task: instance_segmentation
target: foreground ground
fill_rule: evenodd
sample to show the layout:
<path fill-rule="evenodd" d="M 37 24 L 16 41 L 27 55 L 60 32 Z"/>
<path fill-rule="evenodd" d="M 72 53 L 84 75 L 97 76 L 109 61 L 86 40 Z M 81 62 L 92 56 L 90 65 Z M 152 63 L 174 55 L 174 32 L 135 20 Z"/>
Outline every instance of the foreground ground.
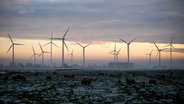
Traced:
<path fill-rule="evenodd" d="M 29 104 L 37 104 L 41 103 L 50 104 L 72 103 L 76 104 L 80 103 L 81 104 L 96 104 L 101 103 L 112 104 L 129 104 L 136 103 L 134 104 L 141 103 L 139 104 L 146 103 L 163 103 L 170 104 L 174 103 L 178 104 L 183 103 L 184 97 L 184 71 L 180 70 L 176 70 L 152 71 L 113 71 L 91 70 L 59 70 L 61 71 L 37 72 L 24 72 L 20 73 L 26 78 L 25 80 L 19 79 L 20 80 L 12 79 L 13 74 L 14 76 L 18 72 L 13 72 L 1 73 L 0 80 L 0 104 L 10 104 L 8 103 L 18 104 L 22 103 Z M 81 82 L 83 78 L 88 78 L 92 79 L 91 84 L 82 84 Z M 135 80 L 135 82 L 127 82 L 127 79 Z M 150 79 L 153 80 L 152 84 L 148 83 Z"/>

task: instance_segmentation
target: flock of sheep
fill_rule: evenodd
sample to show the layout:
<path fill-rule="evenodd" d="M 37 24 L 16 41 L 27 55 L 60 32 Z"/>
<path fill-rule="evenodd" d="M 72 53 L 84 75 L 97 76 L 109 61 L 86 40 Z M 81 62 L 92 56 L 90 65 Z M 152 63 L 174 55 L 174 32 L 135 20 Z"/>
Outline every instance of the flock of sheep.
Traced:
<path fill-rule="evenodd" d="M 11 79 L 15 81 L 26 81 L 27 79 L 26 73 L 22 72 L 8 72 L 3 74 L 2 73 L 1 78 L 2 80 L 6 80 Z M 90 85 L 92 83 L 93 79 L 91 76 L 87 76 L 85 77 L 81 80 L 81 84 L 86 85 Z M 136 82 L 134 78 L 129 77 L 129 75 L 126 75 L 126 83 L 129 84 L 135 84 Z M 74 74 L 64 74 L 63 77 L 65 78 L 72 79 L 73 79 L 77 76 Z M 52 76 L 50 73 L 46 72 L 45 77 L 46 80 L 51 80 L 52 78 Z M 101 73 L 99 71 L 98 75 L 109 75 L 111 77 L 115 77 L 118 75 L 114 74 Z M 157 80 L 155 79 L 149 79 L 148 83 L 151 84 L 157 84 Z M 37 76 L 41 73 L 37 71 L 36 71 L 32 74 L 35 76 Z M 55 70 L 52 74 L 57 74 L 57 73 Z"/>

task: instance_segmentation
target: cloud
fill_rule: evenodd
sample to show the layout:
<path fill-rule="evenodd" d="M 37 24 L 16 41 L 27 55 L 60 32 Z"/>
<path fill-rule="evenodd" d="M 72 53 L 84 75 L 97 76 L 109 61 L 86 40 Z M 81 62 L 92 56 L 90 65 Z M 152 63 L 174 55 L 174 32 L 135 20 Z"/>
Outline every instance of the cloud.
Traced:
<path fill-rule="evenodd" d="M 1 1 L 0 6 L 0 16 L 3 18 L 0 18 L 0 31 L 3 37 L 7 35 L 7 33 L 12 33 L 15 37 L 20 38 L 31 38 L 46 39 L 51 32 L 55 33 L 57 37 L 62 35 L 65 31 L 68 26 L 71 26 L 71 30 L 69 32 L 68 38 L 73 40 L 80 41 L 118 41 L 119 36 L 120 37 L 128 40 L 134 37 L 137 37 L 136 41 L 143 42 L 147 42 L 154 41 L 164 43 L 169 41 L 172 35 L 173 35 L 176 43 L 183 43 L 184 35 L 184 29 L 183 31 L 184 23 L 184 6 L 184 1 L 178 0 L 174 2 L 171 0 L 154 0 L 150 1 L 140 0 L 120 0 L 116 1 L 108 0 L 104 1 L 104 0 L 54 0 L 17 0 L 13 1 L 7 0 L 5 1 Z"/>

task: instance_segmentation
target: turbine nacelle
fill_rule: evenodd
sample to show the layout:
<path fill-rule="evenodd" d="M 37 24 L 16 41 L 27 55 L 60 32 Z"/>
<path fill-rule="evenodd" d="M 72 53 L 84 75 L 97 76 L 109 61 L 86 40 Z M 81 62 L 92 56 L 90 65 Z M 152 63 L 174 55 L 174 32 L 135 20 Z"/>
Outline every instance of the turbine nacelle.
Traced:
<path fill-rule="evenodd" d="M 86 44 L 88 45 L 83 46 L 80 44 L 76 42 L 76 44 L 77 44 L 83 48 L 85 48 L 92 44 L 93 43 Z"/>
<path fill-rule="evenodd" d="M 147 55 L 151 56 L 153 51 L 152 49 L 149 54 L 144 54 Z"/>
<path fill-rule="evenodd" d="M 41 54 L 44 53 L 49 53 L 51 52 L 44 51 L 40 43 L 39 44 L 41 51 L 40 55 Z"/>
<path fill-rule="evenodd" d="M 137 38 L 135 38 L 128 42 L 120 38 L 119 39 L 128 45 L 129 45 Z"/>

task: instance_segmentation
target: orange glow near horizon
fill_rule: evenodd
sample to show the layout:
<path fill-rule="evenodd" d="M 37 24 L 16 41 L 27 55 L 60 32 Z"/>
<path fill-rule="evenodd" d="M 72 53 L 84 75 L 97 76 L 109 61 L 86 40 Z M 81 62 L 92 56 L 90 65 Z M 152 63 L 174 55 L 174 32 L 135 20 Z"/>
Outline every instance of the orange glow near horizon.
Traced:
<path fill-rule="evenodd" d="M 86 55 L 86 60 L 97 60 L 102 61 L 104 60 L 113 61 L 113 55 L 109 54 L 108 53 L 114 49 L 114 46 L 115 42 L 107 42 L 97 41 L 99 42 L 94 42 L 89 46 L 85 49 Z M 32 55 L 33 54 L 32 47 L 33 46 L 37 54 L 41 52 L 39 45 L 39 43 L 43 45 L 49 42 L 51 40 L 38 40 L 40 41 L 33 39 L 15 39 L 12 37 L 15 43 L 25 44 L 20 46 L 15 46 L 15 60 L 21 59 L 29 62 Z M 148 53 L 153 49 L 152 58 L 153 60 L 156 59 L 156 55 L 157 53 L 156 48 L 153 43 L 133 42 L 130 46 L 130 61 L 141 60 L 148 60 L 148 55 L 144 55 Z M 65 58 L 66 60 L 70 60 L 70 56 L 69 55 L 73 48 L 74 50 L 74 60 L 82 60 L 82 48 L 73 41 L 67 41 L 66 39 L 66 43 L 69 48 L 69 52 L 65 47 Z M 12 55 L 12 50 L 13 49 L 11 49 L 8 54 L 7 51 L 11 44 L 11 41 L 7 38 L 0 38 L 0 58 L 3 59 L 8 59 L 10 63 Z M 118 51 L 121 47 L 121 49 L 119 57 L 119 61 L 127 62 L 127 48 L 126 44 L 120 41 L 116 43 L 116 48 Z M 55 41 L 53 42 L 59 46 L 59 48 L 53 46 L 53 60 L 61 60 L 61 41 Z M 184 54 L 176 52 L 173 52 L 173 59 L 176 60 L 184 59 Z M 162 60 L 169 60 L 169 52 L 162 52 L 161 56 Z M 175 44 L 173 45 L 177 48 L 183 48 L 184 44 Z M 42 47 L 44 50 L 50 52 L 50 45 Z M 45 59 L 48 60 L 50 59 L 50 54 L 48 53 L 49 54 L 45 54 Z M 159 47 L 163 48 L 166 44 L 158 44 Z M 85 45 L 87 44 L 79 42 L 80 44 Z M 38 59 L 41 60 L 41 57 Z"/>

